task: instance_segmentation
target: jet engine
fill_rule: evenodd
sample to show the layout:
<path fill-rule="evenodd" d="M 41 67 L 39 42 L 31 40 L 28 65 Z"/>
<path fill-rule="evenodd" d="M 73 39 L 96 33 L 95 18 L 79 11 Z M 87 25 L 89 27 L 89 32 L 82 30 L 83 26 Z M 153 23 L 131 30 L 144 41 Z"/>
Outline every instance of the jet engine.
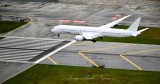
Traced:
<path fill-rule="evenodd" d="M 81 35 L 77 35 L 76 37 L 75 35 L 75 40 L 80 41 L 84 41 L 86 39 Z"/>

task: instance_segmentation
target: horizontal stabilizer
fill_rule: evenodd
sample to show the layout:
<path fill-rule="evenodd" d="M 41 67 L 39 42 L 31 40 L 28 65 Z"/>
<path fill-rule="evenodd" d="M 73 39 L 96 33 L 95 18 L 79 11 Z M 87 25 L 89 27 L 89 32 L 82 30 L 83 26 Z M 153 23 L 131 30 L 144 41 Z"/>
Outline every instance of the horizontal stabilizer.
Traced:
<path fill-rule="evenodd" d="M 134 32 L 130 35 L 135 36 L 136 36 L 140 34 L 144 31 L 150 28 L 145 28 L 143 29 L 142 29 L 136 32 Z"/>
<path fill-rule="evenodd" d="M 145 28 L 140 30 L 139 29 L 138 33 L 141 34 L 141 32 L 145 31 L 150 28 Z"/>

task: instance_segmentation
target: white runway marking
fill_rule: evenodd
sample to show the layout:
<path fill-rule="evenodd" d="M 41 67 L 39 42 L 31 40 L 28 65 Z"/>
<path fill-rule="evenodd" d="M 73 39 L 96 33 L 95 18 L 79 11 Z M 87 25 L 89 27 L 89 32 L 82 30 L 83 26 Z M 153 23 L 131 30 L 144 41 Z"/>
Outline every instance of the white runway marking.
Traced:
<path fill-rule="evenodd" d="M 39 59 L 50 52 L 52 51 L 50 50 L 54 49 L 53 47 L 64 41 L 62 41 L 50 39 L 32 38 L 16 37 L 2 37 L 2 39 L 0 39 L 0 59 L 1 61 L 16 62 L 21 62 L 25 63 L 28 62 L 32 62 L 32 63 Z"/>
<path fill-rule="evenodd" d="M 57 49 L 45 56 L 33 63 L 38 63 L 42 61 L 48 57 L 63 49 L 67 47 L 76 42 L 76 40 L 74 40 L 69 43 Z"/>

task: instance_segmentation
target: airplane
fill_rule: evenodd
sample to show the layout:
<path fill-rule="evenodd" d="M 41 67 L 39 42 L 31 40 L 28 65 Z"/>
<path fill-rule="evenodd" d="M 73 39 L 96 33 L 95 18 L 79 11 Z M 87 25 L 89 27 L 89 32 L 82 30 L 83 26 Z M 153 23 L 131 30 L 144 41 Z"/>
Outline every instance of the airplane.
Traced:
<path fill-rule="evenodd" d="M 138 28 L 141 18 L 137 18 L 131 25 L 128 29 L 115 29 L 110 27 L 114 27 L 112 26 L 116 25 L 121 21 L 132 15 L 133 14 L 125 16 L 124 17 L 114 21 L 105 25 L 104 25 L 97 27 L 81 26 L 65 25 L 58 25 L 51 29 L 51 31 L 59 35 L 57 36 L 59 37 L 61 33 L 74 34 L 76 35 L 75 38 L 76 41 L 81 41 L 90 40 L 95 43 L 96 42 L 96 38 L 102 38 L 106 36 L 111 37 L 118 37 L 120 38 L 133 36 L 135 37 L 140 34 L 144 31 L 148 29 L 149 28 L 146 28 L 142 29 L 138 31 L 137 32 Z"/>

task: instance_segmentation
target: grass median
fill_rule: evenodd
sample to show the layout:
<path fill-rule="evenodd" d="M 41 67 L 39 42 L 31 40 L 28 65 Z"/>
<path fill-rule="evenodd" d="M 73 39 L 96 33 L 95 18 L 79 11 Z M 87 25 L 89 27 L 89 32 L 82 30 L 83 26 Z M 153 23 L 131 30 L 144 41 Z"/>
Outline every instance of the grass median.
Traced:
<path fill-rule="evenodd" d="M 8 21 L 0 21 L 0 34 L 5 33 L 6 33 L 15 29 L 23 25 L 27 24 L 27 22 L 22 22 Z"/>
<path fill-rule="evenodd" d="M 154 83 L 155 84 L 159 84 L 160 82 L 160 72 L 143 71 L 131 70 L 114 69 L 102 68 L 94 68 L 82 67 L 66 66 L 52 65 L 48 65 L 38 64 L 18 75 L 3 83 L 4 84 L 22 84 L 20 83 L 27 84 L 150 84 Z"/>

